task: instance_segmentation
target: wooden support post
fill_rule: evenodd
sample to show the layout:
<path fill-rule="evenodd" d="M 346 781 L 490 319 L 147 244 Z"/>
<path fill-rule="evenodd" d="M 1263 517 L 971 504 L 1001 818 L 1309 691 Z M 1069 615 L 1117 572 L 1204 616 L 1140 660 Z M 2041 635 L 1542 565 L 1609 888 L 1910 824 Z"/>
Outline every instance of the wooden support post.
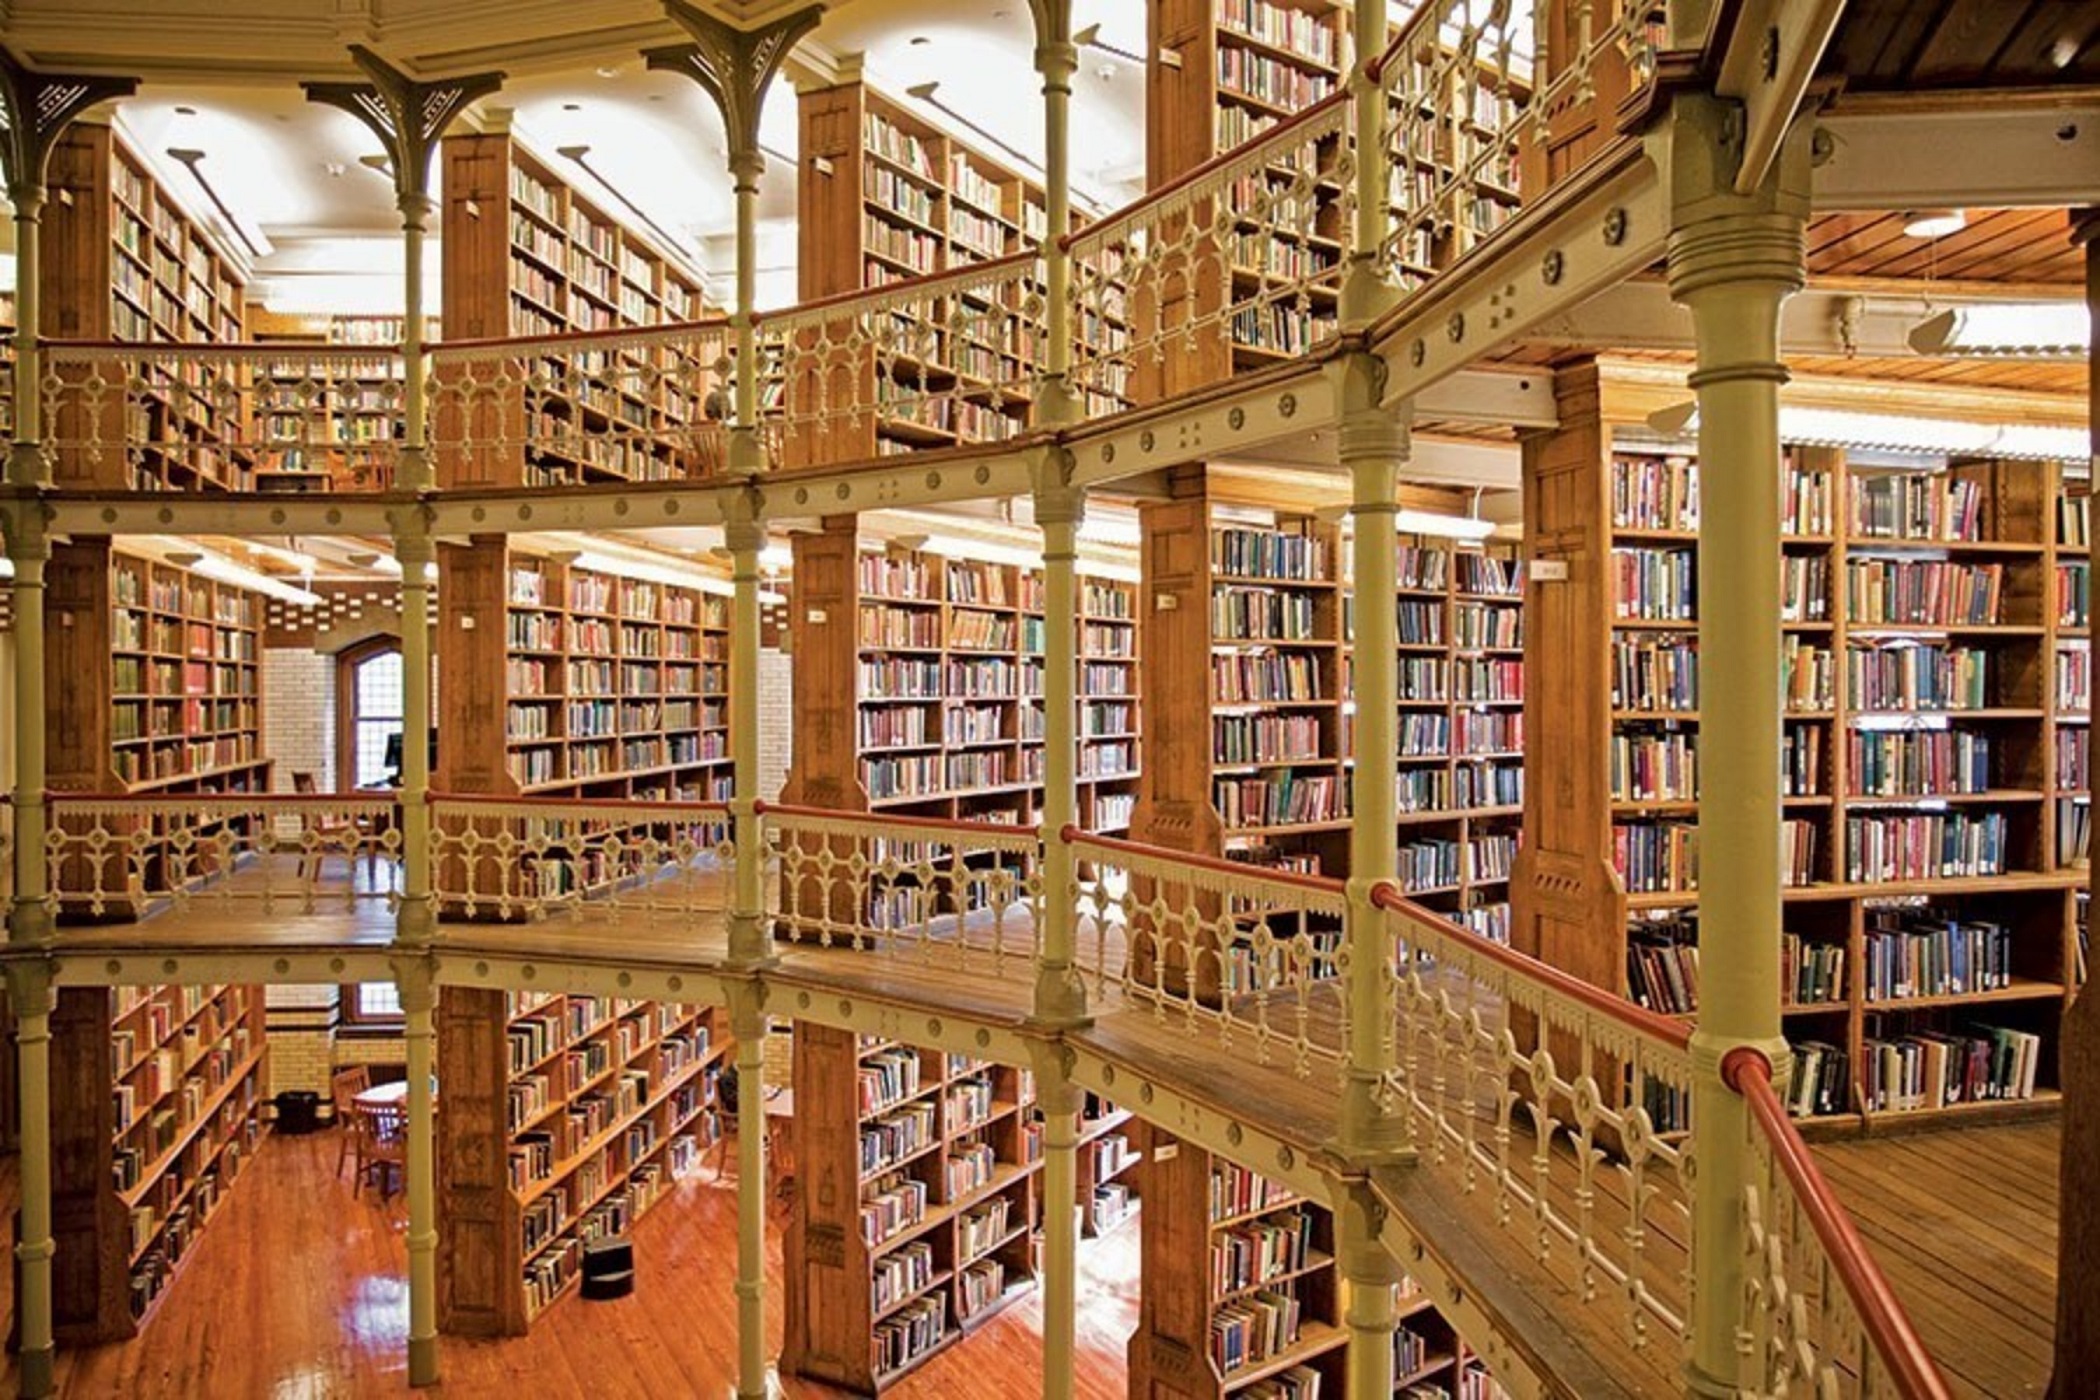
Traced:
<path fill-rule="evenodd" d="M 438 1240 L 434 1097 L 436 980 L 433 966 L 427 958 L 395 958 L 395 979 L 405 1020 L 407 1107 L 405 1179 L 409 1217 L 407 1237 L 409 1301 L 408 1376 L 410 1385 L 423 1388 L 439 1381 L 437 1328 L 438 1298 L 436 1259 Z"/>
<path fill-rule="evenodd" d="M 2051 1400 L 2068 1400 L 2085 1393 L 2100 1370 L 2100 1199 L 2089 1187 L 2094 1162 L 2100 1162 L 2100 995 L 2095 995 L 2089 967 L 2087 983 L 2063 1017 L 2059 1072 L 2064 1104 L 2061 1148 L 2056 1335 Z M 2086 301 L 2089 313 L 2100 314 L 2100 207 L 2075 213 L 2072 236 L 2085 249 Z M 2089 405 L 2100 408 L 2100 354 L 2089 357 Z M 2100 464 L 2100 417 L 2093 418 L 2092 461 Z M 2100 538 L 2088 531 L 2092 566 L 2100 569 Z"/>
<path fill-rule="evenodd" d="M 1702 503 L 1699 545 L 1700 693 L 1701 996 L 1693 1049 L 1699 1184 L 1693 1219 L 1693 1298 L 1688 1389 L 1699 1396 L 1734 1396 L 1742 1360 L 1738 1331 L 1746 1263 L 1743 1198 L 1751 1173 L 1750 1124 L 1742 1099 L 1720 1080 L 1720 1059 L 1736 1046 L 1754 1046 L 1768 1055 L 1783 1082 L 1790 1063 L 1780 1015 L 1782 633 L 1780 595 L 1782 465 L 1778 390 L 1787 377 L 1778 342 L 1780 306 L 1804 282 L 1809 142 L 1804 123 L 1758 192 L 1734 195 L 1734 127 L 1727 104 L 1705 96 L 1680 97 L 1672 116 L 1673 225 L 1668 252 L 1669 293 L 1692 311 L 1699 366 L 1689 380 L 1698 397 Z"/>
<path fill-rule="evenodd" d="M 28 961 L 8 965 L 7 978 L 15 1024 L 20 1130 L 18 1165 L 19 1210 L 16 1246 L 16 1311 L 20 1396 L 33 1400 L 55 1393 L 53 1161 L 50 1080 L 51 1017 L 56 1005 L 48 962 Z"/>
<path fill-rule="evenodd" d="M 1078 1258 L 1077 1151 L 1083 1090 L 1071 1079 L 1070 1051 L 1060 1045 L 1044 1043 L 1036 1056 L 1037 1100 L 1043 1119 L 1043 1395 L 1046 1400 L 1070 1400 L 1074 1393 L 1077 1342 L 1076 1323 Z M 1047 616 L 1059 617 L 1053 606 Z"/>
<path fill-rule="evenodd" d="M 735 1288 L 738 1317 L 738 1400 L 765 1400 L 769 1394 L 765 1304 L 766 1210 L 769 1193 L 763 1084 L 763 1051 L 768 1028 L 761 985 L 745 982 L 731 987 L 731 1024 L 736 1041 L 738 1164 L 738 1267 Z"/>

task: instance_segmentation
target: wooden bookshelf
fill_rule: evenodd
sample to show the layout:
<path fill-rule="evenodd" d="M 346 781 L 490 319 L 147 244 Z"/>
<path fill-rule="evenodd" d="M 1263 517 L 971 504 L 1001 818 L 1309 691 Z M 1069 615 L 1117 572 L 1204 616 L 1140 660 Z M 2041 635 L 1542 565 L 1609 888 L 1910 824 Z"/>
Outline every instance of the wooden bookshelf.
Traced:
<path fill-rule="evenodd" d="M 386 489 L 392 482 L 393 441 L 405 392 L 405 371 L 398 352 L 404 324 L 399 316 L 285 315 L 251 305 L 247 313 L 251 333 L 259 343 L 284 345 L 289 352 L 305 347 L 372 347 L 372 356 L 322 377 L 294 355 L 266 368 L 256 384 L 257 442 L 285 445 L 267 453 L 267 473 L 258 484 L 265 490 L 292 491 Z M 431 342 L 440 338 L 439 322 L 431 317 L 425 332 Z M 324 426 L 328 436 L 317 442 L 316 430 Z"/>
<path fill-rule="evenodd" d="M 2075 984 L 2075 885 L 2088 779 L 2078 743 L 2089 720 L 2089 639 L 2077 622 L 2083 527 L 2052 464 L 1961 461 L 1939 472 L 1863 466 L 1832 449 L 1793 448 L 1788 455 L 1782 567 L 1787 679 L 1785 730 L 1787 1033 L 1803 1053 L 1797 1113 L 1848 1121 L 2012 1110 L 2054 1098 L 2056 1029 Z M 1615 431 L 1610 371 L 1589 364 L 1560 372 L 1561 430 L 1528 446 L 1526 519 L 1542 557 L 1567 561 L 1570 575 L 1534 600 L 1532 741 L 1568 759 L 1567 777 L 1532 785 L 1516 885 L 1515 943 L 1591 981 L 1679 1015 L 1696 1007 L 1697 510 L 1695 462 Z M 1957 1102 L 1914 1081 L 1959 1044 L 1947 1037 L 1976 1037 L 1997 1063 L 1988 1083 L 1961 1084 Z"/>
<path fill-rule="evenodd" d="M 729 616 L 727 597 L 690 588 L 628 578 L 510 549 L 498 538 L 463 546 L 440 546 L 446 620 L 439 641 L 440 769 L 447 790 L 508 795 L 695 801 L 727 799 L 731 784 L 727 717 Z"/>
<path fill-rule="evenodd" d="M 508 133 L 451 135 L 442 142 L 443 325 L 459 338 L 539 337 L 639 329 L 696 320 L 704 314 L 704 281 L 683 255 L 597 203 Z M 678 479 L 706 474 L 714 465 L 696 445 L 692 428 L 707 418 L 719 367 L 701 362 L 689 345 L 610 346 L 594 364 L 566 351 L 538 362 L 547 383 L 530 393 L 477 394 L 469 408 L 440 395 L 438 414 L 472 414 L 474 431 L 496 443 L 438 455 L 439 484 L 451 486 L 561 485 Z"/>
<path fill-rule="evenodd" d="M 1147 1400 L 1220 1400 L 1227 1396 L 1301 1397 L 1342 1394 L 1348 1342 L 1332 1215 L 1267 1178 L 1151 1128 L 1152 1150 L 1140 1172 L 1146 1202 L 1140 1220 L 1145 1277 L 1138 1326 L 1128 1346 L 1130 1395 Z M 1395 1285 L 1394 1395 L 1411 1400 L 1427 1394 L 1498 1400 L 1502 1391 L 1411 1277 Z"/>
<path fill-rule="evenodd" d="M 265 1051 L 262 989 L 248 986 L 63 988 L 51 1020 L 55 1325 L 62 1344 L 127 1339 L 148 1323 L 260 1141 Z"/>
<path fill-rule="evenodd" d="M 786 799 L 840 809 L 1031 824 L 1040 814 L 1043 761 L 1042 671 L 1045 621 L 1040 571 L 895 547 L 862 549 L 852 516 L 829 519 L 821 532 L 794 536 L 795 759 Z M 1082 574 L 1078 631 L 1081 736 L 1078 763 L 1081 820 L 1098 831 L 1126 827 L 1140 772 L 1140 656 L 1135 584 Z"/>
<path fill-rule="evenodd" d="M 794 1029 L 795 1159 L 806 1187 L 797 1193 L 786 1242 L 786 1334 L 782 1370 L 865 1394 L 875 1394 L 957 1341 L 1034 1287 L 1040 1130 L 1033 1121 L 1032 1073 L 799 1021 Z"/>
<path fill-rule="evenodd" d="M 718 1077 L 731 1048 L 724 1011 L 676 1004 L 571 995 L 448 988 L 439 1003 L 438 1188 L 448 1242 L 439 1259 L 439 1327 L 450 1333 L 475 1336 L 522 1335 L 543 1311 L 574 1290 L 586 1242 L 624 1234 L 693 1171 L 701 1154 L 721 1134 Z"/>
<path fill-rule="evenodd" d="M 45 674 L 46 702 L 54 719 L 46 748 L 53 791 L 168 796 L 266 792 L 270 786 L 270 761 L 263 753 L 261 657 L 264 610 L 262 596 L 167 562 L 114 550 L 108 542 L 82 539 L 56 546 L 47 569 L 48 661 Z M 158 868 L 159 850 L 149 844 L 139 847 L 145 863 L 128 868 L 131 896 L 109 886 L 114 870 L 93 874 L 64 861 L 59 870 L 61 896 L 74 880 L 103 885 L 105 917 L 132 917 L 144 910 L 144 890 L 166 890 L 170 877 Z M 185 878 L 211 874 L 195 852 Z M 133 821 L 163 825 L 172 819 L 151 816 Z"/>
<path fill-rule="evenodd" d="M 238 342 L 244 338 L 244 273 L 109 126 L 75 124 L 56 142 L 51 155 L 42 247 L 43 333 L 54 338 L 148 342 Z M 178 368 L 144 362 L 137 368 L 150 387 L 131 396 L 147 421 L 125 421 L 124 395 L 105 394 L 97 406 L 61 403 L 51 434 L 59 440 L 156 443 L 131 452 L 77 448 L 59 452 L 53 479 L 64 487 L 132 490 L 251 489 L 255 464 L 251 454 L 227 443 L 249 408 L 245 385 L 234 383 L 230 400 L 218 393 L 176 393 Z M 97 424 L 73 420 L 86 413 L 99 416 Z"/>
<path fill-rule="evenodd" d="M 1097 1238 L 1121 1227 L 1137 1214 L 1148 1128 L 1126 1110 L 1090 1092 L 1082 1100 L 1077 1150 L 1078 1184 L 1082 1237 Z"/>

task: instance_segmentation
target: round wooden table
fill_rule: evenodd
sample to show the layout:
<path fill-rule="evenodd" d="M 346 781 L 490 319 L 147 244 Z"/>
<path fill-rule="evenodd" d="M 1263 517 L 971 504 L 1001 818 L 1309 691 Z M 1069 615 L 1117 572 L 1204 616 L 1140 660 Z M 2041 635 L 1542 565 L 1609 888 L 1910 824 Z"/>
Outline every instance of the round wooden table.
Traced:
<path fill-rule="evenodd" d="M 359 1108 L 378 1108 L 405 1104 L 408 1090 L 407 1081 L 403 1080 L 375 1085 L 353 1096 L 353 1104 Z M 433 1106 L 436 1102 L 437 1096 L 433 1085 Z"/>

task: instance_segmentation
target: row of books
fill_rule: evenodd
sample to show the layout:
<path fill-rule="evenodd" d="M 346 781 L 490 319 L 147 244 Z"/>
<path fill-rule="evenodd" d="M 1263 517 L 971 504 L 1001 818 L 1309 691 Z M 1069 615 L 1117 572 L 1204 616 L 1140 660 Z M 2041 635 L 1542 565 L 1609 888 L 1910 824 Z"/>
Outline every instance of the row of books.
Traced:
<path fill-rule="evenodd" d="M 1962 730 L 1906 731 L 1851 731 L 1846 736 L 1849 792 L 1854 796 L 1893 797 L 1984 793 L 1991 790 L 1993 741 L 1989 735 Z"/>
<path fill-rule="evenodd" d="M 1870 909 L 1864 947 L 1864 991 L 1872 1001 L 1963 995 L 2008 987 L 2012 979 L 2012 937 L 2005 925 L 1983 920 L 1964 920 L 1938 910 L 1910 911 Z"/>
<path fill-rule="evenodd" d="M 1938 1109 L 1962 1103 L 2033 1098 L 2043 1043 L 2037 1034 L 2016 1029 L 1979 1025 L 1961 1033 L 1928 1031 L 1887 1039 L 1868 1036 L 1862 1043 L 1861 1092 L 1869 1112 L 1896 1112 Z"/>
<path fill-rule="evenodd" d="M 1983 538 L 1985 498 L 1981 483 L 1969 478 L 1914 472 L 1879 475 L 1853 474 L 1849 480 L 1849 510 L 1852 533 L 1859 538 L 1916 541 L 1977 541 Z"/>

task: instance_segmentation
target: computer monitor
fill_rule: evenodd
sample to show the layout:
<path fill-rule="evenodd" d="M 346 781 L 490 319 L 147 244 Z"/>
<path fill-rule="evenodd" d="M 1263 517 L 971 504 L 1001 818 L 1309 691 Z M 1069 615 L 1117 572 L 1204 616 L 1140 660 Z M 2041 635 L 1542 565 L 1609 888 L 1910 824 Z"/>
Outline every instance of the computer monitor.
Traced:
<path fill-rule="evenodd" d="M 389 775 L 389 781 L 394 785 L 399 785 L 403 764 L 403 734 L 397 731 L 387 736 L 383 757 L 384 765 Z M 430 769 L 434 774 L 437 764 L 437 729 L 433 726 L 429 732 L 428 749 L 428 761 Z"/>

